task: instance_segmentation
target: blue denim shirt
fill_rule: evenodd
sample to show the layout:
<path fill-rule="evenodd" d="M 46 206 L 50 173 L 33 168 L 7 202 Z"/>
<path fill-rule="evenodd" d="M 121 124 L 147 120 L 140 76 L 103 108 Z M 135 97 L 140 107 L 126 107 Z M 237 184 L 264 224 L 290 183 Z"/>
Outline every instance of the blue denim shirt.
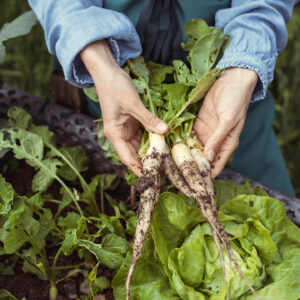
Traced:
<path fill-rule="evenodd" d="M 119 12 L 103 8 L 103 0 L 66 0 L 62 1 L 52 0 L 29 0 L 29 3 L 36 14 L 45 32 L 45 37 L 49 51 L 57 56 L 59 61 L 63 68 L 66 80 L 79 87 L 88 87 L 93 85 L 93 81 L 78 54 L 83 49 L 89 44 L 95 41 L 107 38 L 116 60 L 121 66 L 128 59 L 140 55 L 142 51 L 138 35 L 132 22 L 127 16 Z M 287 34 L 286 25 L 291 18 L 292 10 L 296 0 L 232 0 L 231 7 L 218 10 L 215 16 L 215 26 L 230 34 L 232 39 L 217 67 L 226 69 L 233 66 L 249 68 L 255 71 L 259 77 L 259 81 L 253 94 L 252 101 L 259 100 L 265 97 L 268 84 L 272 81 L 276 59 L 279 52 L 283 50 L 287 42 Z"/>

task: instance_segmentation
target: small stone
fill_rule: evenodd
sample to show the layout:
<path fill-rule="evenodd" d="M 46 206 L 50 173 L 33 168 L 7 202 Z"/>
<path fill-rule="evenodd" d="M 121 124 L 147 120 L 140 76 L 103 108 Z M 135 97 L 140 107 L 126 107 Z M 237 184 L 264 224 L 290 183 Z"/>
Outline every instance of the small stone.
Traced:
<path fill-rule="evenodd" d="M 73 282 L 68 282 L 64 284 L 64 286 L 65 296 L 69 299 L 77 299 L 78 297 L 78 295 L 75 283 Z"/>
<path fill-rule="evenodd" d="M 106 296 L 102 294 L 99 294 L 95 296 L 95 300 L 106 300 Z"/>
<path fill-rule="evenodd" d="M 80 293 L 88 295 L 86 294 L 89 294 L 90 290 L 89 284 L 85 282 L 81 282 L 80 285 Z"/>

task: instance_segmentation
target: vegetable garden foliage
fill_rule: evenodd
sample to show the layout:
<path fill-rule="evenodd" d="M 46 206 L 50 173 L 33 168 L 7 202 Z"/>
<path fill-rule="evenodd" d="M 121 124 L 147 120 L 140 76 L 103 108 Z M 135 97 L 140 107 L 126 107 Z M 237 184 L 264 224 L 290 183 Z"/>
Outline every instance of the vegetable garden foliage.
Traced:
<path fill-rule="evenodd" d="M 187 42 L 181 46 L 188 54 L 187 58 L 188 64 L 180 60 L 173 60 L 173 66 L 161 65 L 150 61 L 146 63 L 142 56 L 128 61 L 124 69 L 131 77 L 134 85 L 139 93 L 144 104 L 150 111 L 166 122 L 169 126 L 170 130 L 165 136 L 168 146 L 184 140 L 191 136 L 193 122 L 196 117 L 199 106 L 199 101 L 203 99 L 207 92 L 220 74 L 221 70 L 214 67 L 222 55 L 230 40 L 230 36 L 218 29 L 207 25 L 205 21 L 198 19 L 194 19 L 186 23 L 184 30 Z M 114 162 L 120 162 L 116 152 L 111 144 L 104 136 L 102 120 L 99 120 L 99 125 L 98 134 L 100 147 L 106 151 L 106 158 L 112 158 Z M 144 156 L 149 146 L 149 133 L 145 131 L 139 151 L 140 158 Z M 94 101 L 99 102 L 95 87 L 84 89 L 87 96 Z"/>
<path fill-rule="evenodd" d="M 191 200 L 181 195 L 167 192 L 160 195 L 159 201 L 153 216 L 152 232 L 147 239 L 143 255 L 137 263 L 131 286 L 131 292 L 133 299 L 202 299 L 225 299 L 226 290 L 224 285 L 218 252 L 213 240 L 208 224 L 203 219 L 199 210 Z M 300 232 L 299 228 L 287 219 L 283 204 L 278 200 L 272 199 L 261 189 L 253 190 L 248 183 L 237 188 L 234 182 L 216 181 L 217 197 L 219 203 L 227 199 L 219 208 L 219 217 L 227 232 L 233 235 L 230 242 L 243 272 L 252 285 L 257 289 L 257 293 L 264 299 L 271 299 L 298 300 L 300 295 L 300 243 L 298 239 Z M 249 291 L 248 287 L 235 270 L 228 263 L 227 268 L 230 299 L 250 300 L 255 298 Z M 130 252 L 112 282 L 116 299 L 125 299 L 125 293 L 124 286 L 130 262 Z M 225 262 L 228 262 L 225 252 Z"/>
<path fill-rule="evenodd" d="M 5 148 L 13 152 L 17 159 L 23 159 L 37 170 L 32 182 L 32 192 L 25 195 L 18 195 L 4 178 L 0 175 L 0 255 L 15 254 L 23 261 L 24 271 L 34 273 L 42 279 L 51 281 L 51 296 L 54 300 L 57 292 L 55 285 L 66 276 L 63 270 L 85 273 L 86 266 L 91 265 L 88 278 L 93 289 L 97 289 L 95 277 L 100 263 L 118 271 L 112 282 L 115 299 L 125 299 L 125 282 L 131 258 L 130 236 L 134 235 L 136 220 L 135 212 L 128 210 L 123 202 L 118 203 L 106 193 L 106 203 L 113 207 L 115 215 L 109 216 L 102 212 L 99 203 L 95 201 L 95 194 L 105 193 L 107 189 L 116 187 L 118 179 L 113 175 L 98 175 L 87 182 L 80 173 L 87 168 L 88 159 L 80 147 L 56 147 L 52 134 L 47 127 L 34 125 L 30 116 L 21 108 L 11 108 L 8 113 L 8 127 L 0 130 L 0 149 Z M 137 264 L 132 281 L 132 299 L 219 299 L 225 299 L 225 292 L 218 252 L 212 238 L 208 223 L 204 221 L 194 201 L 180 194 L 166 192 L 161 194 L 153 218 L 152 230 L 148 237 L 141 257 Z M 287 219 L 283 204 L 279 201 L 271 198 L 261 189 L 252 190 L 250 183 L 240 186 L 231 181 L 215 181 L 216 199 L 219 206 L 219 217 L 226 230 L 233 236 L 230 242 L 242 270 L 250 282 L 264 299 L 298 300 L 300 293 L 300 255 L 299 228 Z M 245 284 L 230 266 L 224 252 L 227 264 L 230 299 L 254 299 Z M 61 184 L 62 200 L 53 199 L 47 192 L 47 188 L 54 179 Z M 62 266 L 61 257 L 73 254 L 82 259 L 79 265 Z M 49 247 L 53 247 L 57 250 L 53 258 L 47 255 Z M 66 171 L 67 178 L 62 177 L 60 171 L 64 167 Z M 10 297 L 8 292 L 1 290 L 3 296 Z M 54 209 L 49 209 L 47 203 L 55 205 Z M 96 258 L 96 264 L 92 265 L 92 257 Z M 119 220 L 124 220 L 125 228 Z M 42 176 L 43 169 L 48 171 Z"/>
<path fill-rule="evenodd" d="M 0 129 L 0 150 L 6 149 L 13 152 L 15 158 L 25 160 L 27 164 L 35 168 L 36 173 L 32 180 L 31 194 L 19 196 L 0 174 L 0 237 L 1 245 L 0 254 L 16 254 L 23 262 L 25 272 L 32 272 L 42 279 L 51 281 L 50 298 L 55 300 L 57 295 L 56 283 L 63 280 L 64 274 L 59 274 L 61 270 L 77 268 L 74 266 L 61 266 L 60 259 L 62 255 L 68 256 L 74 253 L 83 261 L 78 267 L 92 262 L 92 255 L 96 258 L 97 264 L 92 271 L 94 275 L 90 277 L 96 280 L 97 268 L 101 263 L 112 269 L 119 268 L 122 264 L 129 245 L 125 235 L 133 235 L 137 215 L 132 210 L 127 210 L 124 202 L 118 203 L 105 192 L 118 186 L 119 180 L 116 175 L 104 174 L 97 175 L 87 182 L 81 174 L 88 166 L 88 159 L 81 147 L 57 147 L 54 141 L 54 134 L 45 126 L 36 126 L 29 115 L 22 108 L 11 108 L 8 113 L 8 128 Z M 47 193 L 47 189 L 55 179 L 61 186 L 62 200 L 57 200 Z M 104 213 L 104 199 L 114 208 L 115 215 L 109 216 Z M 50 259 L 47 254 L 48 247 L 55 247 L 56 251 L 54 259 Z M 56 206 L 51 211 L 47 206 L 48 202 Z M 96 199 L 96 194 L 100 195 L 100 206 Z M 127 225 L 122 226 L 120 220 Z"/>

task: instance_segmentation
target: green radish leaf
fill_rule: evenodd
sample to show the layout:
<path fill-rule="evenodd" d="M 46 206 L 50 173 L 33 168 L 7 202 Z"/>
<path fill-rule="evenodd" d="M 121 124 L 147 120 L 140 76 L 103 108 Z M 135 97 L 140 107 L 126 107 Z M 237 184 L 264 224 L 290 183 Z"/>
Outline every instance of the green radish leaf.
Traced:
<path fill-rule="evenodd" d="M 96 177 L 99 182 L 100 190 L 104 191 L 107 190 L 113 190 L 118 186 L 120 182 L 120 178 L 116 175 L 110 174 L 99 174 L 101 175 L 97 175 Z"/>
<path fill-rule="evenodd" d="M 104 214 L 100 214 L 100 219 L 102 223 L 101 228 L 107 233 L 113 233 L 118 235 L 122 237 L 125 237 L 125 233 L 122 225 L 118 217 L 114 216 L 111 216 L 111 217 Z"/>
<path fill-rule="evenodd" d="M 90 241 L 86 240 L 79 240 L 78 245 L 78 246 L 82 247 L 86 249 L 93 254 L 94 254 L 98 261 L 103 264 L 110 268 L 114 269 L 115 268 L 119 268 L 122 264 L 124 260 L 123 256 L 121 254 L 112 252 L 108 249 L 102 248 L 102 245 L 96 244 Z"/>
<path fill-rule="evenodd" d="M 103 240 L 102 245 L 105 250 L 115 253 L 124 254 L 127 252 L 128 248 L 128 242 L 123 238 L 115 234 L 107 234 Z"/>
<path fill-rule="evenodd" d="M 141 56 L 139 56 L 139 57 L 131 59 L 128 61 L 128 65 L 130 69 L 130 70 L 136 77 L 141 78 L 142 78 L 148 86 L 149 82 L 149 70 L 148 70 L 145 62 L 143 57 Z"/>
<path fill-rule="evenodd" d="M 71 228 L 73 229 L 67 229 L 65 232 L 65 238 L 62 244 L 61 248 L 63 253 L 67 256 L 71 255 L 75 249 L 77 247 L 78 243 L 77 233 L 75 228 Z"/>
<path fill-rule="evenodd" d="M 62 212 L 64 208 L 68 207 L 68 205 L 72 203 L 72 199 L 69 194 L 62 189 L 62 198 L 59 204 L 57 211 L 56 216 L 60 215 L 61 211 Z"/>
<path fill-rule="evenodd" d="M 136 174 L 129 169 L 128 170 L 128 171 L 124 173 L 124 176 L 126 181 L 128 185 L 132 185 L 135 186 L 137 182 L 137 180 L 138 178 Z"/>
<path fill-rule="evenodd" d="M 11 127 L 18 127 L 24 129 L 28 129 L 32 124 L 32 119 L 31 115 L 26 112 L 23 108 L 19 107 L 10 107 L 7 113 L 8 118 L 8 125 Z"/>
<path fill-rule="evenodd" d="M 12 149 L 17 159 L 25 159 L 30 166 L 37 167 L 40 165 L 41 159 L 42 161 L 44 148 L 42 139 L 38 136 L 23 129 L 18 128 L 14 129 L 4 129 L 0 135 L 0 147 Z M 9 136 L 4 139 L 4 133 Z"/>
<path fill-rule="evenodd" d="M 187 38 L 186 44 L 182 44 L 182 46 L 183 50 L 188 51 L 190 51 L 195 45 L 197 41 L 210 34 L 214 29 L 214 27 L 210 26 L 208 26 L 206 22 L 204 20 L 198 19 L 191 19 L 191 20 L 187 22 L 184 26 L 184 34 Z"/>
<path fill-rule="evenodd" d="M 212 69 L 207 75 L 201 78 L 198 82 L 196 86 L 188 95 L 188 105 L 193 104 L 204 98 L 206 94 L 214 83 L 221 72 L 221 70 L 216 69 Z"/>
<path fill-rule="evenodd" d="M 46 238 L 50 232 L 55 226 L 56 225 L 51 211 L 49 208 L 44 208 L 43 207 L 42 212 L 39 216 L 39 220 L 38 220 L 40 225 L 39 227 L 39 231 L 34 235 L 34 239 L 35 243 L 39 249 L 42 249 L 46 244 Z"/>
<path fill-rule="evenodd" d="M 76 146 L 72 147 L 63 147 L 59 149 L 59 151 L 76 169 L 79 173 L 83 172 L 87 170 L 88 170 L 89 163 L 89 159 L 86 154 L 83 148 L 79 146 Z M 63 166 L 58 169 L 58 175 L 63 178 L 70 181 L 74 181 L 77 177 L 77 176 L 74 172 L 70 167 L 70 166 L 65 163 Z M 55 153 L 54 156 L 56 156 Z"/>
<path fill-rule="evenodd" d="M 43 142 L 47 145 L 47 144 L 52 145 L 54 145 L 54 134 L 52 131 L 51 132 L 47 126 L 37 126 L 32 124 L 29 128 L 29 130 L 37 135 L 42 138 Z"/>
<path fill-rule="evenodd" d="M 194 86 L 196 82 L 195 74 L 192 74 L 188 67 L 187 66 L 183 61 L 179 60 L 174 60 L 173 63 L 175 70 L 176 73 L 174 78 L 176 83 L 180 83 L 188 85 Z"/>
<path fill-rule="evenodd" d="M 99 289 L 101 290 L 99 291 L 102 291 L 106 289 L 110 288 L 110 282 L 105 276 L 101 276 L 99 277 L 98 277 L 94 280 L 93 285 L 95 287 Z"/>
<path fill-rule="evenodd" d="M 52 183 L 54 179 L 53 174 L 56 174 L 57 172 L 58 167 L 63 165 L 61 161 L 56 159 L 45 159 L 40 162 L 40 163 L 43 167 L 36 173 L 32 181 L 32 191 L 35 192 L 46 191 L 48 188 Z M 48 171 L 50 170 L 51 172 Z"/>
<path fill-rule="evenodd" d="M 185 122 L 192 120 L 193 120 L 197 117 L 193 114 L 188 112 L 184 112 L 180 117 L 175 119 L 175 120 L 172 124 L 172 128 L 173 130 L 180 126 Z"/>
<path fill-rule="evenodd" d="M 145 96 L 147 92 L 148 86 L 144 79 L 133 79 L 132 81 L 134 86 L 139 94 Z"/>
<path fill-rule="evenodd" d="M 25 205 L 24 200 L 25 197 L 18 197 L 14 202 L 12 209 L 9 215 L 0 229 L 0 241 L 2 241 L 4 245 L 4 249 L 7 254 L 11 254 L 15 253 L 18 249 L 22 247 L 25 242 L 29 242 L 30 238 L 34 239 L 40 229 L 40 223 L 32 217 L 33 211 Z"/>
<path fill-rule="evenodd" d="M 150 76 L 149 83 L 152 85 L 157 85 L 161 84 L 166 80 L 166 76 L 169 74 L 173 74 L 174 70 L 174 67 L 170 66 L 163 65 L 155 63 L 155 62 L 150 61 L 146 63 L 147 68 L 149 71 L 149 78 Z"/>
<path fill-rule="evenodd" d="M 61 246 L 61 249 L 64 255 L 68 256 L 72 254 L 76 247 L 77 247 L 78 243 L 77 235 L 76 230 L 75 228 L 71 229 L 67 229 L 65 233 L 65 238 Z"/>
<path fill-rule="evenodd" d="M 44 197 L 42 193 L 43 192 L 39 192 L 35 194 L 29 198 L 26 199 L 26 204 L 29 206 L 31 206 L 37 209 L 41 209 L 43 207 L 44 203 Z"/>
<path fill-rule="evenodd" d="M 33 26 L 38 23 L 38 21 L 35 15 L 32 11 L 28 11 L 18 17 L 10 23 L 4 24 L 0 31 L 0 64 L 4 61 L 5 53 L 6 55 L 5 47 L 3 43 L 4 42 L 12 38 L 28 34 Z"/>
<path fill-rule="evenodd" d="M 77 229 L 78 227 L 78 223 L 81 218 L 82 217 L 78 214 L 74 212 L 68 212 L 66 217 L 59 217 L 57 224 L 61 227 L 63 231 L 66 231 L 68 229 Z"/>
<path fill-rule="evenodd" d="M 12 207 L 14 198 L 14 190 L 11 185 L 12 184 L 7 183 L 2 175 L 0 173 L 0 215 L 8 215 Z"/>
<path fill-rule="evenodd" d="M 96 88 L 95 87 L 91 87 L 89 88 L 85 88 L 83 89 L 85 96 L 86 94 L 89 98 L 90 99 L 95 102 L 99 103 L 99 100 Z"/>

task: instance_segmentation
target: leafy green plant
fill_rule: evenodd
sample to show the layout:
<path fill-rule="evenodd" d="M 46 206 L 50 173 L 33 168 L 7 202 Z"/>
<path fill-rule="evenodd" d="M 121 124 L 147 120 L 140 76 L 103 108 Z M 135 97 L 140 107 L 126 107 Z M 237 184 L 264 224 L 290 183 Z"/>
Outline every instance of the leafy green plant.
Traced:
<path fill-rule="evenodd" d="M 0 150 L 6 149 L 13 152 L 16 159 L 25 160 L 27 164 L 35 168 L 36 172 L 32 180 L 31 191 L 28 195 L 19 196 L 1 175 L 0 178 L 0 241 L 4 244 L 0 254 L 16 254 L 23 262 L 23 271 L 33 273 L 43 280 L 49 280 L 51 284 L 50 293 L 50 299 L 56 299 L 57 295 L 56 284 L 65 278 L 64 270 L 80 268 L 91 261 L 91 257 L 95 256 L 98 264 L 103 264 L 112 269 L 120 267 L 127 252 L 128 244 L 125 234 L 133 234 L 137 214 L 127 209 L 123 202 L 118 203 L 105 192 L 116 187 L 119 182 L 118 176 L 107 174 L 99 174 L 88 183 L 81 173 L 87 169 L 88 160 L 81 147 L 57 147 L 54 141 L 54 134 L 45 126 L 36 126 L 33 122 L 31 116 L 22 109 L 14 107 L 8 111 L 8 127 L 0 129 Z M 47 194 L 47 190 L 54 180 L 61 185 L 62 201 L 57 201 Z M 68 256 L 75 253 L 83 260 L 79 265 L 57 265 L 62 255 Z M 115 216 L 109 216 L 102 213 L 96 200 L 98 194 L 100 197 L 103 209 L 105 198 L 115 211 Z M 49 259 L 47 252 L 48 245 L 55 247 L 56 251 L 53 259 Z M 48 202 L 54 204 L 57 208 L 50 210 L 47 206 Z M 123 228 L 120 220 L 126 224 Z"/>
<path fill-rule="evenodd" d="M 152 232 L 148 236 L 143 253 L 137 264 L 132 280 L 131 297 L 139 299 L 226 299 L 226 290 L 222 275 L 222 270 L 217 249 L 207 222 L 203 218 L 194 202 L 181 194 L 177 194 L 167 192 L 160 195 L 158 203 L 153 216 Z M 299 280 L 300 270 L 299 258 L 300 254 L 300 244 L 297 238 L 300 233 L 300 229 L 287 218 L 283 204 L 278 200 L 272 199 L 261 189 L 254 190 L 249 183 L 238 187 L 234 181 L 216 181 L 217 194 L 216 198 L 219 205 L 219 217 L 227 232 L 231 234 L 230 244 L 245 275 L 250 282 L 257 290 L 257 294 L 264 299 L 282 299 L 297 300 L 300 292 Z M 237 299 L 246 300 L 255 299 L 248 287 L 235 270 L 230 267 L 229 259 L 223 249 L 228 273 L 229 299 Z M 116 299 L 125 299 L 125 291 L 124 286 L 131 260 L 129 252 L 112 283 Z"/>

